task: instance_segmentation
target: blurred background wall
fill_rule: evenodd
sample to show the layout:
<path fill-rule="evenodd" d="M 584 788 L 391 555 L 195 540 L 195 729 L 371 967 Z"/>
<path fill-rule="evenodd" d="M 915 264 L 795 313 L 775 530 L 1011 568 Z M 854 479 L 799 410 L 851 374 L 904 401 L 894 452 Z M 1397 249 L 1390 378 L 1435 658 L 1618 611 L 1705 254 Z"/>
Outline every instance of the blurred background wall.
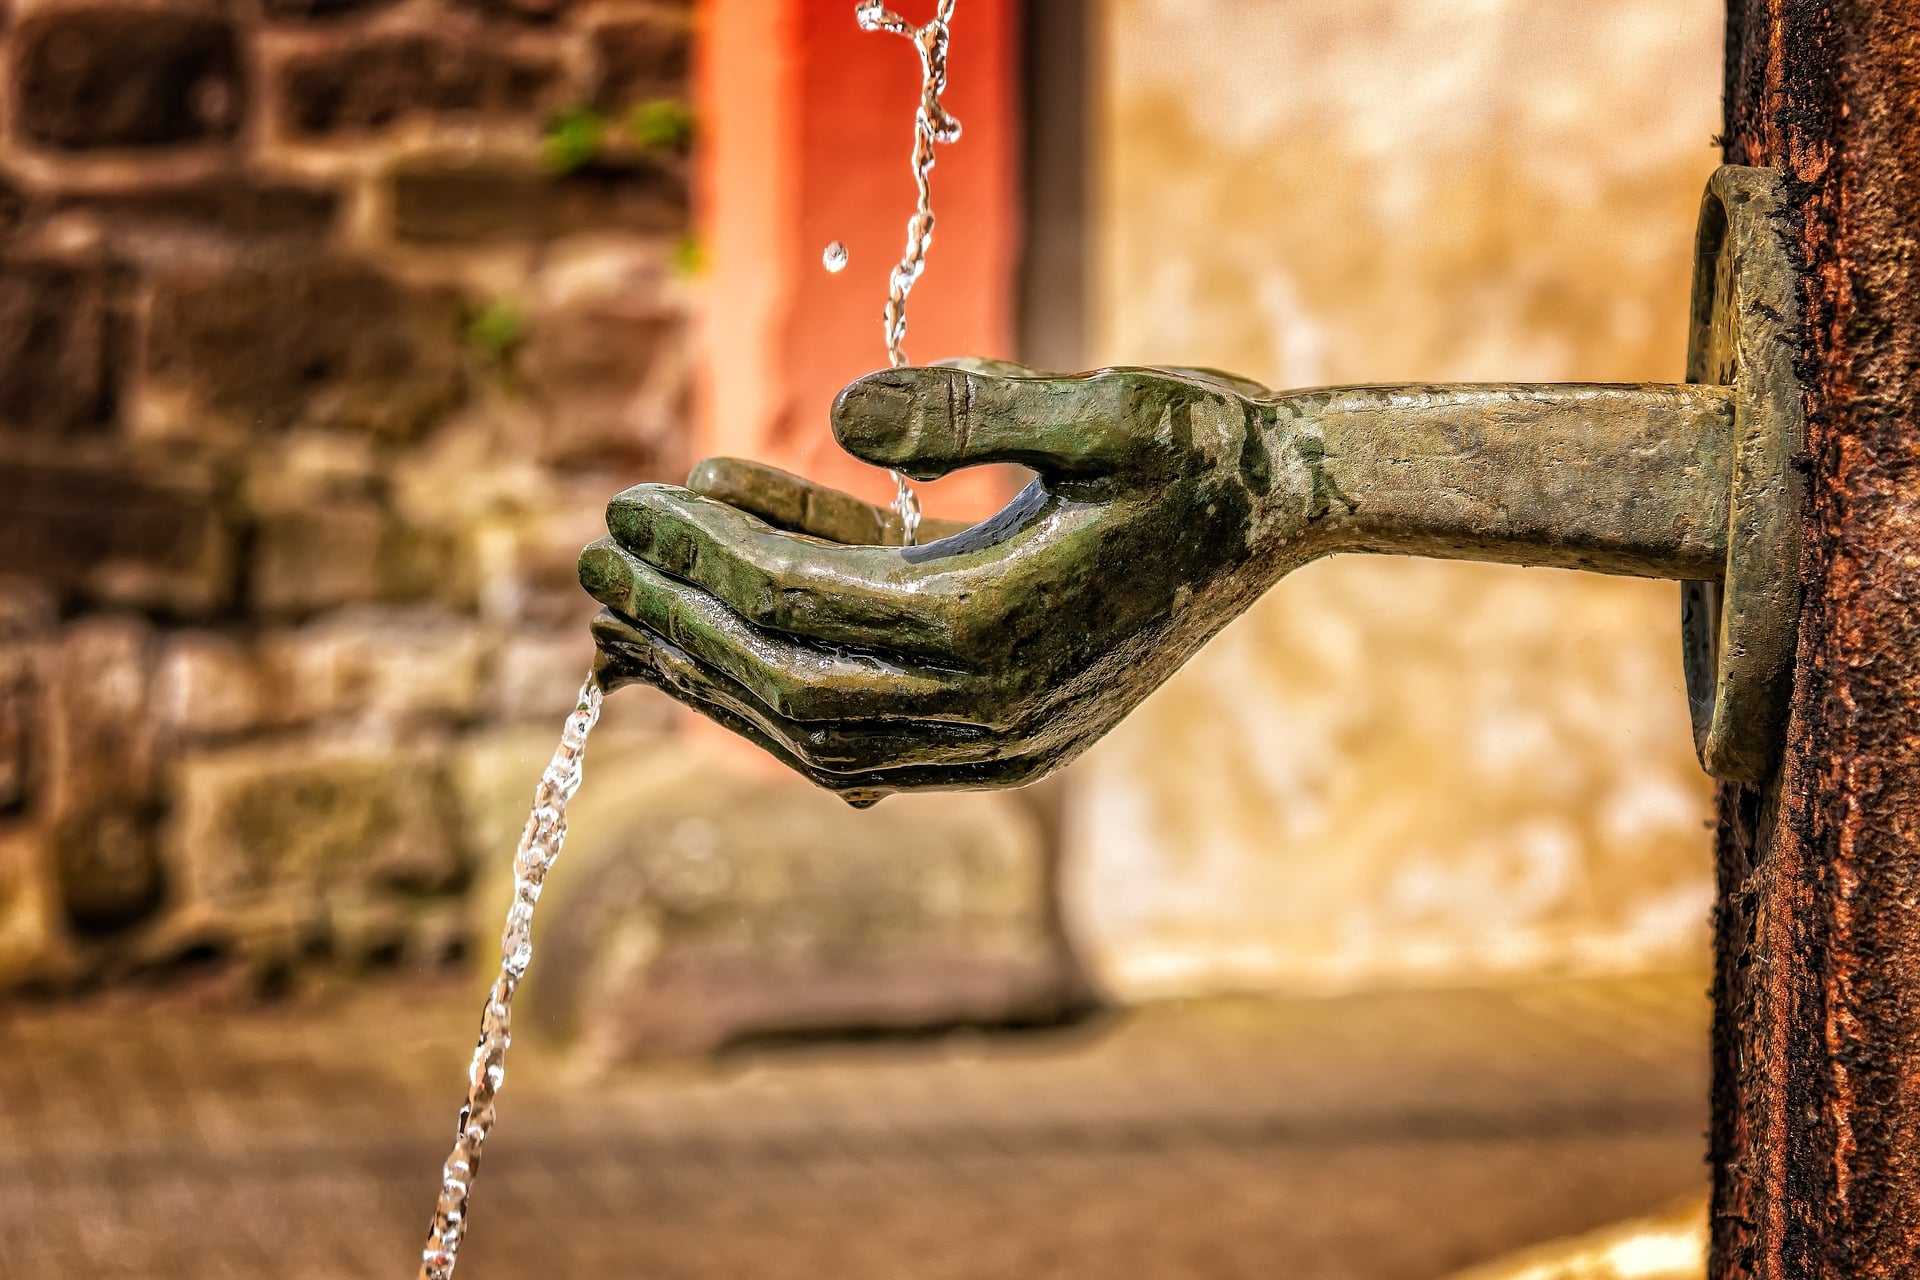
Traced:
<path fill-rule="evenodd" d="M 0 145 L 0 973 L 59 985 L 238 955 L 269 981 L 300 964 L 428 964 L 458 954 L 470 935 L 465 903 L 479 860 L 463 780 L 488 734 L 527 721 L 552 734 L 591 656 L 573 565 L 609 494 L 639 479 L 683 476 L 687 449 L 691 5 L 650 0 L 581 6 L 543 0 L 181 0 L 136 4 L 13 3 L 0 39 L 6 106 Z"/>
<path fill-rule="evenodd" d="M 1710 789 L 1693 758 L 1684 701 L 1674 585 L 1498 567 L 1351 558 L 1319 563 L 1285 581 L 1087 757 L 1071 778 L 1066 900 L 1083 955 L 1109 990 L 1131 997 L 1201 990 L 1445 981 L 1549 967 L 1622 968 L 1703 962 L 1711 887 L 1706 824 Z M 1212 364 L 1284 386 L 1411 380 L 1678 380 L 1683 374 L 1692 233 L 1703 181 L 1715 165 L 1722 6 L 1713 0 L 1367 0 L 1116 0 L 1102 7 L 1093 361 Z"/>
<path fill-rule="evenodd" d="M 255 979 L 449 963 L 497 928 L 500 870 L 589 650 L 572 563 L 611 494 L 716 447 L 808 468 L 880 498 L 885 476 L 825 456 L 827 391 L 880 361 L 882 283 L 910 207 L 911 49 L 852 27 L 851 0 L 154 0 L 15 0 L 0 46 L 0 974 L 56 989 L 230 958 Z M 1537 968 L 1654 968 L 1700 961 L 1709 893 L 1705 786 L 1688 745 L 1673 586 L 1464 565 L 1338 560 L 1291 577 L 1047 794 L 899 799 L 864 817 L 701 734 L 651 693 L 621 694 L 597 737 L 536 980 L 556 1027 L 601 1009 L 607 1053 L 706 1046 L 755 1029 L 1044 1018 L 1077 1004 L 1084 973 L 1118 999 L 1229 989 L 1455 981 Z M 1680 374 L 1693 213 L 1713 155 L 1720 10 L 1708 0 L 961 1 L 951 99 L 968 132 L 934 174 L 942 230 L 913 306 L 912 355 L 1025 353 L 1043 363 L 1194 362 L 1289 384 L 1406 379 L 1673 379 Z M 977 514 L 1006 477 L 970 477 L 930 507 Z M 831 237 L 855 251 L 841 276 L 818 266 Z"/>

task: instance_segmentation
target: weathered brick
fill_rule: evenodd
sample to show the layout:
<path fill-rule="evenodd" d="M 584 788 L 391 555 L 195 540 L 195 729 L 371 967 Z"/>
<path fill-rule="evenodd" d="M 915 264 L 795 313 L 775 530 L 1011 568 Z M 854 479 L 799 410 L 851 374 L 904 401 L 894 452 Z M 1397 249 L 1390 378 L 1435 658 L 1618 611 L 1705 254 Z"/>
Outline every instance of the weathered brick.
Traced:
<path fill-rule="evenodd" d="M 661 233 L 684 229 L 688 220 L 688 192 L 685 165 L 671 159 L 643 157 L 620 163 L 596 163 L 559 175 L 510 162 L 450 158 L 416 158 L 400 166 L 390 178 L 395 231 L 402 239 L 425 244 L 477 244 L 549 239 L 570 234 L 610 232 Z"/>
<path fill-rule="evenodd" d="M 44 461 L 11 461 L 0 459 L 0 562 L 31 574 L 42 586 L 68 599 L 158 608 L 181 613 L 204 613 L 219 609 L 232 598 L 232 538 L 205 484 L 170 480 L 131 463 L 101 465 Z"/>
<path fill-rule="evenodd" d="M 25 192 L 8 177 L 0 176 L 0 240 L 11 237 L 25 221 L 31 201 Z"/>
<path fill-rule="evenodd" d="M 151 625 L 135 617 L 97 616 L 73 623 L 50 649 L 42 663 L 49 809 L 57 816 L 88 808 L 109 797 L 144 803 L 155 794 L 155 725 L 149 714 L 154 635 Z"/>
<path fill-rule="evenodd" d="M 585 625 L 573 625 L 553 632 L 512 636 L 502 646 L 493 665 L 493 697 L 488 710 L 503 720 L 547 722 L 566 711 L 592 664 L 594 649 Z"/>
<path fill-rule="evenodd" d="M 280 701 L 276 695 L 270 699 L 257 659 L 246 644 L 231 635 L 205 631 L 185 631 L 167 637 L 156 666 L 153 706 L 157 723 L 170 738 L 191 740 L 234 734 L 259 727 L 268 721 L 267 703 Z"/>
<path fill-rule="evenodd" d="M 472 591 L 457 539 L 450 533 L 407 526 L 374 504 L 343 504 L 262 514 L 256 524 L 250 575 L 251 605 L 258 612 L 279 615 L 304 615 L 344 605 L 426 599 L 464 601 Z"/>
<path fill-rule="evenodd" d="M 578 482 L 553 494 L 549 504 L 537 512 L 522 513 L 485 530 L 485 536 L 499 548 L 497 559 L 489 562 L 494 579 L 510 578 L 510 589 L 489 595 L 490 616 L 526 627 L 550 629 L 583 625 L 593 612 L 592 600 L 583 600 L 577 569 L 579 548 L 604 533 L 604 500 L 595 492 L 645 477 L 625 477 L 615 482 L 602 475 L 583 473 Z"/>
<path fill-rule="evenodd" d="M 41 639 L 49 636 L 59 616 L 58 602 L 54 592 L 27 576 L 27 566 L 13 564 L 8 572 L 0 572 L 0 644 Z"/>
<path fill-rule="evenodd" d="M 616 112 L 644 101 L 685 97 L 688 93 L 692 41 L 691 22 L 686 14 L 661 11 L 608 22 L 594 30 L 593 45 L 596 62 L 595 105 L 603 111 Z"/>
<path fill-rule="evenodd" d="M 150 148 L 232 139 L 245 115 L 246 82 L 236 34 L 230 22 L 214 16 L 140 8 L 45 10 L 24 21 L 13 37 L 16 126 L 34 142 L 59 149 Z"/>
<path fill-rule="evenodd" d="M 557 466 L 618 467 L 624 474 L 668 476 L 677 481 L 692 461 L 684 456 L 690 379 L 685 316 L 673 311 L 608 301 L 564 307 L 541 313 L 531 321 L 519 366 L 530 394 L 543 410 L 542 459 Z"/>
<path fill-rule="evenodd" d="M 550 24 L 565 16 L 575 5 L 575 0 L 453 0 L 457 4 L 489 16 L 538 25 Z"/>
<path fill-rule="evenodd" d="M 100 220 L 115 248 L 139 247 L 148 243 L 165 252 L 179 235 L 215 236 L 231 242 L 313 245 L 327 235 L 336 219 L 340 203 L 339 193 L 323 185 L 270 181 L 230 174 L 181 183 L 166 183 L 113 192 L 64 194 L 49 202 L 52 213 L 92 215 Z"/>
<path fill-rule="evenodd" d="M 0 991 L 44 977 L 59 953 L 61 941 L 58 903 L 42 838 L 36 829 L 16 822 L 0 828 Z"/>
<path fill-rule="evenodd" d="M 49 847 L 59 894 L 70 922 L 87 931 L 106 931 L 137 923 L 158 907 L 165 886 L 152 836 L 158 809 L 157 742 L 150 698 L 153 651 L 152 627 L 135 619 L 102 617 L 72 625 L 47 661 L 44 706 Z"/>
<path fill-rule="evenodd" d="M 456 798 L 448 773 L 435 753 L 416 747 L 366 748 L 343 744 L 247 747 L 184 758 L 175 770 L 175 815 L 168 846 L 185 900 L 197 910 L 244 912 L 274 900 L 356 898 L 384 889 L 412 893 L 440 892 L 458 887 L 467 871 Z"/>
<path fill-rule="evenodd" d="M 203 407 L 247 429 L 275 431 L 299 425 L 357 429 L 402 438 L 414 436 L 460 402 L 463 392 L 460 364 L 461 305 L 450 291 L 409 288 L 360 264 L 308 261 L 171 278 L 156 287 L 148 329 L 146 371 L 155 384 L 181 389 Z"/>
<path fill-rule="evenodd" d="M 120 402 L 120 379 L 126 352 L 128 325 L 120 302 L 118 273 L 101 264 L 0 258 L 0 433 L 64 436 L 101 433 L 113 425 Z"/>
<path fill-rule="evenodd" d="M 555 106 L 564 90 L 564 68 L 557 56 L 507 49 L 483 32 L 420 32 L 385 34 L 291 57 L 281 70 L 277 92 L 278 112 L 288 134 L 305 138 L 378 131 L 410 118 L 446 118 L 466 120 L 536 115 Z"/>
<path fill-rule="evenodd" d="M 473 718 L 478 710 L 485 645 L 477 625 L 470 619 L 436 608 L 353 610 L 293 630 L 268 632 L 259 642 L 261 668 L 269 685 L 277 691 L 273 711 L 282 720 L 299 723 L 339 717 L 395 725 L 427 719 L 458 722 Z"/>
<path fill-rule="evenodd" d="M 0 643 L 0 816 L 17 814 L 28 806 L 35 765 L 38 711 L 38 683 L 34 664 L 35 646 L 20 642 Z"/>
<path fill-rule="evenodd" d="M 346 17 L 390 7 L 398 0 L 263 0 L 262 9 L 268 18 L 281 21 L 319 21 Z"/>
<path fill-rule="evenodd" d="M 161 905 L 166 884 L 155 839 L 159 811 L 153 806 L 108 796 L 57 819 L 48 838 L 59 895 L 68 923 L 83 933 L 105 933 L 120 930 L 149 918 Z"/>

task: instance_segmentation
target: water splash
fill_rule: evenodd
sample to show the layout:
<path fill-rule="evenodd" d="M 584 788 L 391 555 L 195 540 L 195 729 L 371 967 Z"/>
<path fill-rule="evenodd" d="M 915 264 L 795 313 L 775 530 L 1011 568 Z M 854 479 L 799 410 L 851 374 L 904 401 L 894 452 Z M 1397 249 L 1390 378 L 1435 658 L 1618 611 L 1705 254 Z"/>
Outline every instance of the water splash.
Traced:
<path fill-rule="evenodd" d="M 510 1042 L 511 1007 L 515 992 L 530 963 L 532 915 L 546 877 L 562 849 L 567 834 L 567 804 L 580 785 L 586 741 L 600 714 L 603 690 L 591 676 L 579 691 L 576 708 L 566 721 L 559 744 L 536 789 L 533 806 L 514 857 L 514 894 L 502 936 L 500 969 L 483 1008 L 480 1032 L 470 1067 L 467 1097 L 460 1113 L 456 1141 L 444 1167 L 440 1193 L 417 1280 L 451 1280 L 467 1223 L 467 1206 L 485 1142 L 495 1120 L 495 1098 L 504 1081 L 504 1058 Z"/>
<path fill-rule="evenodd" d="M 916 112 L 912 164 L 917 196 L 915 213 L 908 221 L 904 254 L 890 274 L 889 294 L 883 320 L 890 365 L 897 368 L 909 363 L 902 347 L 907 328 L 906 307 L 909 293 L 923 272 L 935 222 L 931 200 L 930 171 L 935 162 L 934 144 L 951 144 L 961 137 L 961 123 L 947 111 L 940 99 L 947 86 L 947 64 L 951 22 L 957 0 L 939 0 L 934 17 L 918 29 L 885 7 L 881 0 L 864 0 L 856 6 L 855 17 L 862 30 L 891 32 L 911 40 L 919 55 L 922 72 L 922 96 Z M 904 545 L 914 545 L 921 518 L 920 501 L 902 474 L 895 470 L 896 496 L 893 507 L 902 520 Z"/>

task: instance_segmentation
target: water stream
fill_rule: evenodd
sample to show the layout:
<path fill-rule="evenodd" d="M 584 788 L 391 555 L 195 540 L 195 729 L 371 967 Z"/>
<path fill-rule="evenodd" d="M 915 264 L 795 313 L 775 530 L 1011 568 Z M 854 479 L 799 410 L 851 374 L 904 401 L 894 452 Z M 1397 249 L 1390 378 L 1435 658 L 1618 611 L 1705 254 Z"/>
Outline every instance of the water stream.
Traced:
<path fill-rule="evenodd" d="M 495 1099 L 505 1080 L 504 1061 L 510 1042 L 512 1000 L 532 957 L 531 930 L 533 913 L 543 885 L 565 842 L 567 803 L 580 786 L 586 741 L 599 716 L 603 691 L 591 676 L 582 688 L 551 761 L 540 780 L 514 859 L 514 894 L 502 935 L 501 965 L 485 1004 L 454 1145 L 445 1163 L 439 1196 L 416 1280 L 451 1280 L 469 1217 L 469 1201 L 485 1143 L 495 1120 Z M 891 31 L 913 41 L 922 66 L 922 97 L 916 113 L 912 164 L 917 194 L 916 211 L 908 223 L 904 254 L 891 273 L 884 323 L 890 366 L 905 366 L 906 305 L 909 293 L 923 271 L 934 228 L 929 174 L 934 162 L 934 144 L 956 142 L 962 128 L 939 101 L 945 88 L 949 28 L 956 0 L 940 0 L 933 20 L 917 29 L 873 0 L 856 6 L 856 18 L 863 30 Z M 904 476 L 894 471 L 897 490 L 894 508 L 901 517 L 905 544 L 913 545 L 920 522 L 919 501 Z M 846 262 L 845 247 L 835 242 L 823 257 L 827 270 L 839 270 Z"/>
<path fill-rule="evenodd" d="M 912 168 L 917 194 L 915 214 L 908 221 L 904 254 L 890 274 L 889 293 L 883 319 L 890 366 L 897 368 L 909 363 L 902 347 L 907 327 L 906 309 L 908 296 L 924 269 L 935 223 L 931 200 L 930 171 L 935 163 L 934 143 L 955 143 L 961 135 L 961 124 L 946 109 L 940 100 L 947 84 L 947 63 L 951 21 L 957 0 L 939 0 L 934 17 L 924 26 L 916 28 L 876 0 L 865 0 L 856 6 L 856 19 L 863 30 L 892 32 L 912 41 L 919 55 L 922 72 L 922 96 L 916 112 Z M 904 476 L 895 470 L 896 495 L 893 507 L 902 520 L 904 545 L 914 545 L 921 518 L 920 502 Z"/>
<path fill-rule="evenodd" d="M 520 837 L 513 864 L 514 894 L 502 935 L 500 968 L 482 1011 L 480 1031 L 470 1066 L 467 1096 L 460 1112 L 456 1140 L 444 1166 L 440 1192 L 417 1280 L 451 1280 L 468 1219 L 468 1202 L 485 1143 L 495 1120 L 495 1098 L 504 1081 L 504 1059 L 510 1043 L 512 1001 L 531 960 L 531 919 L 545 879 L 562 849 L 567 831 L 567 804 L 580 785 L 586 741 L 600 714 L 603 690 L 591 676 L 579 691 L 576 708 L 565 723 L 559 745 L 537 786 L 532 811 Z"/>

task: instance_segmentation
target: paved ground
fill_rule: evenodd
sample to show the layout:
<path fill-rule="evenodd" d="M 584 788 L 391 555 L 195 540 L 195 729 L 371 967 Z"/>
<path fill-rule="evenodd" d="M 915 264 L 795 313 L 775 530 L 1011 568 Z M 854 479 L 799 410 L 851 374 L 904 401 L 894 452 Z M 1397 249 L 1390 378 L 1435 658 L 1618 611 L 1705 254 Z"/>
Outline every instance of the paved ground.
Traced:
<path fill-rule="evenodd" d="M 720 1067 L 569 1080 L 561 1063 L 516 1048 L 460 1274 L 463 1280 L 601 1278 L 984 1280 L 988 1277 L 1424 1280 L 1515 1247 L 1656 1207 L 1702 1184 L 1705 979 L 1690 977 L 1280 1003 L 1225 1001 L 1161 1008 L 1071 1031 L 763 1051 Z M 410 1277 L 456 1106 L 474 1010 L 469 991 L 401 985 L 303 1008 L 216 1013 L 174 996 L 0 1012 L 0 1273 L 23 1280 Z"/>

